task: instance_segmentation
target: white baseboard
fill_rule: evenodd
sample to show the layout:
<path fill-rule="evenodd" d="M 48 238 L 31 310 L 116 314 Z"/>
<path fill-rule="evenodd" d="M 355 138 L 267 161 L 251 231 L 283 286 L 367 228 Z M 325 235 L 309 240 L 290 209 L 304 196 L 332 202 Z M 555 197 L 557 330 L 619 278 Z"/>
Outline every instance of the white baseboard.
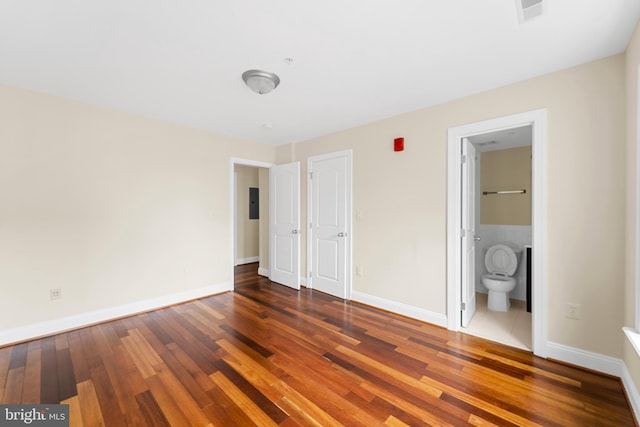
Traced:
<path fill-rule="evenodd" d="M 592 370 L 615 376 L 620 378 L 636 420 L 640 420 L 640 395 L 637 388 L 625 363 L 622 359 L 612 357 L 552 342 L 547 342 L 547 357 Z"/>
<path fill-rule="evenodd" d="M 255 257 L 241 258 L 237 258 L 235 261 L 235 265 L 242 265 L 252 263 L 259 262 L 259 256 L 253 256 Z"/>
<path fill-rule="evenodd" d="M 636 420 L 640 420 L 640 395 L 636 386 L 626 365 L 627 364 L 622 364 L 623 373 L 621 377 L 622 382 Z"/>
<path fill-rule="evenodd" d="M 578 366 L 622 378 L 624 362 L 620 359 L 561 344 L 551 342 L 547 342 L 547 357 Z"/>
<path fill-rule="evenodd" d="M 231 291 L 233 287 L 231 283 L 223 283 L 206 287 L 173 294 L 99 310 L 33 324 L 4 331 L 0 331 L 0 346 L 34 339 L 40 337 L 63 332 L 99 323 L 148 311 L 223 292 Z"/>
<path fill-rule="evenodd" d="M 552 342 L 547 342 L 547 357 L 581 367 L 621 378 L 623 385 L 628 397 L 636 419 L 640 419 L 640 394 L 623 360 L 616 358 Z M 429 323 L 447 328 L 447 319 L 445 315 L 435 313 L 422 309 L 359 292 L 352 291 L 352 300 Z"/>
<path fill-rule="evenodd" d="M 352 291 L 351 295 L 351 299 L 355 301 L 398 314 L 426 322 L 432 324 L 446 328 L 447 326 L 447 320 L 446 315 L 433 312 L 412 306 L 356 291 Z"/>

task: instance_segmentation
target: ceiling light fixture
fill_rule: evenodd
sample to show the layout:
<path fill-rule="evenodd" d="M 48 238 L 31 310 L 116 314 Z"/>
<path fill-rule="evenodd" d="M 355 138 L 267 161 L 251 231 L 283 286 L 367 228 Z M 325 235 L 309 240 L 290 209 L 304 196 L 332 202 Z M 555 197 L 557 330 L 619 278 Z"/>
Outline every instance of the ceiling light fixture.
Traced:
<path fill-rule="evenodd" d="M 246 71 L 242 74 L 242 78 L 248 87 L 255 92 L 259 94 L 266 94 L 270 92 L 278 86 L 280 82 L 279 78 L 276 74 L 269 72 L 255 69 Z"/>

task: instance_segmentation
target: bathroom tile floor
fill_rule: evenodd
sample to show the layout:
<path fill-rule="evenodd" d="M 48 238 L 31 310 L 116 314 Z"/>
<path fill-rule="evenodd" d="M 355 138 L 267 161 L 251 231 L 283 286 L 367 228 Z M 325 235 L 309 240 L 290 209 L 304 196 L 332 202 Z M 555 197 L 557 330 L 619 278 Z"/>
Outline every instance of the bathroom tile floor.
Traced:
<path fill-rule="evenodd" d="M 476 293 L 476 311 L 470 323 L 467 328 L 462 328 L 463 332 L 476 336 L 526 350 L 531 350 L 532 346 L 532 319 L 531 314 L 526 311 L 526 302 L 512 299 L 510 308 L 508 312 L 499 312 L 489 311 L 487 307 L 487 301 L 488 295 L 483 293 Z"/>

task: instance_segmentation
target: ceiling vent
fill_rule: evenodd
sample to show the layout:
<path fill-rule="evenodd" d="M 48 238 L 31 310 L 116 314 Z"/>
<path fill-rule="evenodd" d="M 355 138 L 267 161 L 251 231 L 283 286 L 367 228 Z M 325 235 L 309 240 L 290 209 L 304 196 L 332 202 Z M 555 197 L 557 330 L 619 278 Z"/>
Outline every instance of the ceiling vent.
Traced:
<path fill-rule="evenodd" d="M 541 15 L 544 13 L 546 0 L 515 0 L 518 14 L 519 21 L 521 24 Z"/>

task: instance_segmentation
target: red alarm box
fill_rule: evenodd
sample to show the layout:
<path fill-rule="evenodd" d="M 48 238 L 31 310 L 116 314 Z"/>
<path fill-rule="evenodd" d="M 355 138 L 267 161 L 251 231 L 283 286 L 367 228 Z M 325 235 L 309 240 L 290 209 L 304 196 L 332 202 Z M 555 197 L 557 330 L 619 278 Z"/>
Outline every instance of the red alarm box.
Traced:
<path fill-rule="evenodd" d="M 404 137 L 394 138 L 394 151 L 398 152 L 404 150 Z"/>

